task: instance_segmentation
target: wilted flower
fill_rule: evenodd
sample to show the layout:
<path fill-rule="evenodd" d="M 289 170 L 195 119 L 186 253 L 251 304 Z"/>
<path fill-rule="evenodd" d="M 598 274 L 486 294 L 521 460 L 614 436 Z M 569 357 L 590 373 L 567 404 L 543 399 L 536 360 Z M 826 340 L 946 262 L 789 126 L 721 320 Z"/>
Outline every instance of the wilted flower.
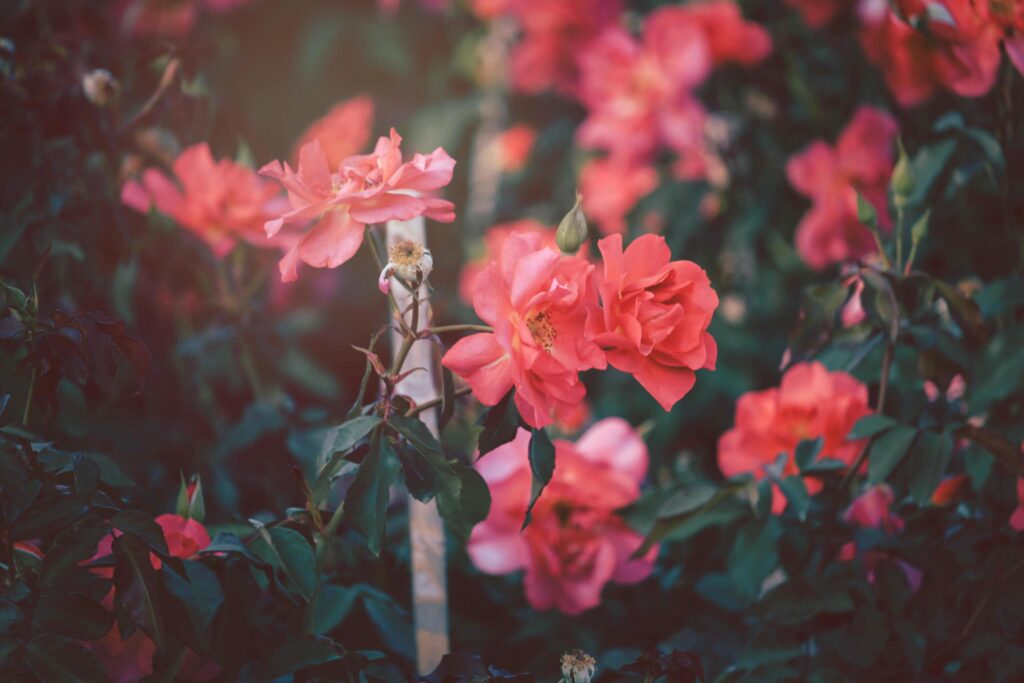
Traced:
<path fill-rule="evenodd" d="M 378 286 L 381 292 L 387 294 L 390 290 L 390 283 L 389 278 L 393 275 L 408 283 L 413 287 L 417 286 L 427 278 L 432 270 L 433 264 L 431 252 L 420 243 L 409 240 L 401 240 L 389 247 L 389 260 L 381 272 L 378 281 Z"/>
<path fill-rule="evenodd" d="M 578 376 L 579 371 L 606 366 L 604 353 L 583 334 L 588 307 L 596 303 L 596 293 L 591 282 L 594 266 L 578 256 L 567 256 L 545 246 L 543 238 L 536 234 L 515 234 L 506 241 L 498 257 L 476 277 L 473 304 L 478 316 L 494 328 L 494 332 L 470 335 L 459 340 L 443 357 L 443 364 L 470 384 L 477 399 L 485 405 L 494 406 L 514 387 L 516 405 L 526 424 L 539 428 L 552 423 L 556 412 L 573 408 L 583 400 L 586 390 Z"/>
<path fill-rule="evenodd" d="M 561 658 L 561 667 L 563 683 L 590 683 L 596 669 L 596 660 L 591 656 L 579 649 L 564 653 Z"/>
<path fill-rule="evenodd" d="M 87 99 L 96 106 L 103 107 L 115 100 L 119 94 L 120 88 L 119 82 L 114 78 L 110 72 L 104 69 L 96 69 L 83 76 L 82 83 L 82 89 Z"/>
<path fill-rule="evenodd" d="M 487 519 L 474 528 L 466 549 L 476 567 L 487 574 L 505 574 L 525 569 L 524 589 L 529 604 L 540 611 L 554 607 L 567 614 L 577 614 L 600 605 L 602 588 L 610 581 L 629 584 L 645 579 L 651 573 L 658 550 L 656 546 L 636 560 L 631 558 L 643 540 L 615 512 L 636 500 L 648 468 L 648 452 L 642 439 L 628 423 L 616 417 L 598 421 L 575 442 L 560 440 L 555 442 L 557 464 L 553 477 L 532 509 L 530 525 L 520 530 L 531 496 L 531 472 L 528 453 L 530 432 L 520 429 L 516 438 L 477 460 L 475 467 L 487 482 L 493 500 Z"/>
<path fill-rule="evenodd" d="M 851 465 L 865 446 L 865 440 L 847 441 L 847 435 L 857 421 L 870 412 L 867 387 L 849 374 L 839 371 L 830 372 L 819 361 L 793 365 L 783 376 L 779 387 L 744 393 L 737 402 L 734 427 L 721 436 L 718 443 L 718 460 L 720 468 L 727 478 L 748 473 L 759 481 L 766 476 L 767 468 L 775 464 L 780 453 L 787 456 L 781 473 L 783 477 L 799 474 L 793 455 L 797 446 L 803 440 L 824 439 L 819 459 L 830 458 Z M 772 508 L 775 513 L 781 513 L 788 503 L 775 485 Z M 822 489 L 821 481 L 805 476 L 804 483 L 812 495 Z"/>
<path fill-rule="evenodd" d="M 603 238 L 598 244 L 604 265 L 599 287 L 601 308 L 592 310 L 587 320 L 587 336 L 606 351 L 609 365 L 632 375 L 667 411 L 693 387 L 698 369 L 714 370 L 717 356 L 717 345 L 706 329 L 719 302 L 705 271 L 692 261 L 671 261 L 671 253 L 663 237 L 647 234 L 637 238 L 623 251 L 621 234 Z"/>
<path fill-rule="evenodd" d="M 297 172 L 286 163 L 275 161 L 263 167 L 259 173 L 278 179 L 287 190 L 292 209 L 265 223 L 266 235 L 272 238 L 287 224 L 301 225 L 312 224 L 279 264 L 283 282 L 296 279 L 299 260 L 315 267 L 334 268 L 349 260 L 362 244 L 365 225 L 392 220 L 408 220 L 421 215 L 443 222 L 454 221 L 454 205 L 449 201 L 420 194 L 440 189 L 451 181 L 455 162 L 441 147 L 428 155 L 416 154 L 410 162 L 402 163 L 401 138 L 393 128 L 389 137 L 381 137 L 371 154 L 350 157 L 344 160 L 336 171 L 332 171 L 320 142 L 315 140 L 302 147 Z"/>

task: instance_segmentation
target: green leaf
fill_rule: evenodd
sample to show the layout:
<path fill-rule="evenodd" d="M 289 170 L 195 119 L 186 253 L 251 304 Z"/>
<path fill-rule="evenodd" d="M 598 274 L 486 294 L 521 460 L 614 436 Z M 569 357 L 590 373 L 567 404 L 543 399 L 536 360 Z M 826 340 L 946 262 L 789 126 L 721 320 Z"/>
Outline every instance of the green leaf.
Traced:
<path fill-rule="evenodd" d="M 728 557 L 728 574 L 738 593 L 746 598 L 753 599 L 759 595 L 764 581 L 778 566 L 778 552 L 777 545 L 783 531 L 782 526 L 778 518 L 770 516 L 761 523 L 748 524 L 741 526 L 736 536 Z"/>
<path fill-rule="evenodd" d="M 487 453 L 504 444 L 514 440 L 520 427 L 521 420 L 513 399 L 514 391 L 510 390 L 498 403 L 485 411 L 481 416 L 479 422 L 483 427 L 478 440 L 478 457 L 482 457 Z"/>
<path fill-rule="evenodd" d="M 887 416 L 879 414 L 870 414 L 864 416 L 857 421 L 847 435 L 847 441 L 853 441 L 874 436 L 890 429 L 898 424 L 897 421 Z"/>
<path fill-rule="evenodd" d="M 269 528 L 255 520 L 250 520 L 257 528 L 274 562 L 291 581 L 302 597 L 309 601 L 316 589 L 317 579 L 314 554 L 311 547 L 303 535 L 289 528 L 280 526 Z"/>
<path fill-rule="evenodd" d="M 152 549 L 163 554 L 168 554 L 168 550 L 162 527 L 151 517 L 146 513 L 136 510 L 125 510 L 114 515 L 109 522 L 111 526 L 127 534 L 131 534 L 136 536 Z"/>
<path fill-rule="evenodd" d="M 325 436 L 324 443 L 318 458 L 318 475 L 312 487 L 314 502 L 319 505 L 326 499 L 330 489 L 331 481 L 346 463 L 345 456 L 355 445 L 375 428 L 382 421 L 376 416 L 361 416 L 352 419 L 339 426 L 328 431 Z"/>
<path fill-rule="evenodd" d="M 345 619 L 351 611 L 360 593 L 354 588 L 345 586 L 329 585 L 323 585 L 318 592 L 314 610 L 313 632 L 317 635 L 325 635 L 339 626 Z"/>
<path fill-rule="evenodd" d="M 202 563 L 192 560 L 183 560 L 186 577 L 182 577 L 175 571 L 161 571 L 164 585 L 168 592 L 183 604 L 196 631 L 201 637 L 205 635 L 224 600 L 224 595 L 216 573 Z"/>
<path fill-rule="evenodd" d="M 789 504 L 788 509 L 792 511 L 801 521 L 805 521 L 807 517 L 807 513 L 811 500 L 803 480 L 802 476 L 791 476 L 779 480 L 778 484 Z"/>
<path fill-rule="evenodd" d="M 32 616 L 36 624 L 56 633 L 81 640 L 95 640 L 101 638 L 109 632 L 113 624 L 114 615 L 98 603 L 78 593 L 62 594 L 45 594 L 37 601 Z"/>
<path fill-rule="evenodd" d="M 920 505 L 926 505 L 945 474 L 952 456 L 953 446 L 953 436 L 948 432 L 940 432 L 922 431 L 910 452 L 908 463 L 908 482 L 910 495 Z"/>
<path fill-rule="evenodd" d="M 389 595 L 365 585 L 362 590 L 362 605 L 373 624 L 378 635 L 388 648 L 407 660 L 412 660 L 415 656 L 415 648 L 413 640 L 413 627 L 409 614 Z"/>
<path fill-rule="evenodd" d="M 116 561 L 114 574 L 115 594 L 115 604 L 118 610 L 124 614 L 156 643 L 158 651 L 164 652 L 165 644 L 165 634 L 159 595 L 159 584 L 156 573 L 151 564 L 149 549 L 139 538 L 130 534 L 125 534 L 113 540 L 113 553 Z"/>
<path fill-rule="evenodd" d="M 90 458 L 81 454 L 76 454 L 74 458 L 74 473 L 75 491 L 77 496 L 84 501 L 88 502 L 96 491 L 100 482 L 101 473 L 99 465 Z"/>
<path fill-rule="evenodd" d="M 0 598 L 0 633 L 6 633 L 23 619 L 23 615 L 21 611 L 14 602 L 4 598 Z"/>
<path fill-rule="evenodd" d="M 883 328 L 887 333 L 891 342 L 895 342 L 899 335 L 901 311 L 894 291 L 889 281 L 885 276 L 868 269 L 861 270 L 862 278 L 867 285 L 865 293 L 869 295 L 864 297 L 865 309 L 876 319 L 880 322 Z"/>
<path fill-rule="evenodd" d="M 878 222 L 877 211 L 872 203 L 865 198 L 859 191 L 857 194 L 857 218 L 863 224 L 874 230 L 878 230 Z"/>
<path fill-rule="evenodd" d="M 274 679 L 296 673 L 314 666 L 342 659 L 345 655 L 344 649 L 329 638 L 317 636 L 306 636 L 285 641 L 278 646 L 265 657 L 246 668 L 249 675 L 260 680 Z"/>
<path fill-rule="evenodd" d="M 800 624 L 824 614 L 841 614 L 854 611 L 855 604 L 842 581 L 835 579 L 819 577 L 806 579 L 794 578 L 786 581 L 766 594 L 758 606 L 758 611 L 767 616 L 774 622 L 789 626 Z"/>
<path fill-rule="evenodd" d="M 801 471 L 810 465 L 817 459 L 820 454 L 824 444 L 824 439 L 820 437 L 812 440 L 803 440 L 796 446 L 794 455 L 795 461 Z"/>
<path fill-rule="evenodd" d="M 468 540 L 473 527 L 487 517 L 491 503 L 490 493 L 485 480 L 475 469 L 459 463 L 455 465 L 455 472 L 459 482 L 457 499 L 447 495 L 439 495 L 437 501 L 440 514 L 452 529 L 464 540 Z"/>
<path fill-rule="evenodd" d="M 743 505 L 728 506 L 722 504 L 728 500 L 735 500 L 736 487 L 717 488 L 710 486 L 698 486 L 685 488 L 675 492 L 662 505 L 657 519 L 632 557 L 637 558 L 643 556 L 656 544 L 663 540 L 670 539 L 678 540 L 688 538 L 710 526 L 727 523 L 746 513 L 747 506 Z"/>
<path fill-rule="evenodd" d="M 529 459 L 532 477 L 531 496 L 521 529 L 525 529 L 529 525 L 533 508 L 547 484 L 551 481 L 555 468 L 555 448 L 545 429 L 534 429 L 529 444 Z"/>
<path fill-rule="evenodd" d="M 915 429 L 904 426 L 896 426 L 882 434 L 874 440 L 870 447 L 868 471 L 868 484 L 873 485 L 884 481 L 888 476 L 900 463 L 913 442 L 917 434 Z"/>
<path fill-rule="evenodd" d="M 107 683 L 109 679 L 103 666 L 95 654 L 77 641 L 51 634 L 40 634 L 31 639 L 24 647 L 24 659 L 29 668 L 39 680 L 48 683 Z"/>
<path fill-rule="evenodd" d="M 355 477 L 345 496 L 345 512 L 348 522 L 366 538 L 369 550 L 375 555 L 379 556 L 384 539 L 390 488 L 396 479 L 399 467 L 398 461 L 386 439 L 382 438 L 380 431 L 375 431 L 371 441 L 370 450 L 360 465 Z"/>
<path fill-rule="evenodd" d="M 82 561 L 92 557 L 100 541 L 109 531 L 107 526 L 97 515 L 89 514 L 74 525 L 66 529 L 58 535 L 48 550 L 41 564 L 39 579 L 41 585 L 53 585 L 69 570 L 75 567 Z"/>
<path fill-rule="evenodd" d="M 40 537 L 67 526 L 87 512 L 88 508 L 78 497 L 66 496 L 55 501 L 51 499 L 37 500 L 30 512 L 21 516 L 11 529 L 10 534 L 11 540 L 22 540 Z"/>

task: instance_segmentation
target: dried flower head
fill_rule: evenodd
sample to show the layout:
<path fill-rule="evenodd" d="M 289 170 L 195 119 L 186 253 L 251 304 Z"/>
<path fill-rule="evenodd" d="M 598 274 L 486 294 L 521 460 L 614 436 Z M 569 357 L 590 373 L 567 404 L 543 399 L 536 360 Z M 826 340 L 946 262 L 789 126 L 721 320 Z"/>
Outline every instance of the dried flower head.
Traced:
<path fill-rule="evenodd" d="M 96 69 L 83 76 L 82 89 L 87 99 L 93 104 L 100 107 L 106 106 L 117 98 L 120 88 L 119 82 L 110 72 L 104 69 Z"/>
<path fill-rule="evenodd" d="M 378 284 L 381 291 L 387 294 L 390 290 L 390 284 L 388 278 L 393 275 L 409 283 L 417 285 L 427 278 L 432 270 L 433 263 L 431 252 L 421 244 L 410 240 L 400 240 L 388 248 L 389 260 L 380 274 Z"/>
<path fill-rule="evenodd" d="M 569 652 L 564 653 L 561 658 L 561 667 L 563 679 L 563 683 L 590 683 L 596 669 L 596 660 L 591 656 L 579 649 L 576 649 Z"/>

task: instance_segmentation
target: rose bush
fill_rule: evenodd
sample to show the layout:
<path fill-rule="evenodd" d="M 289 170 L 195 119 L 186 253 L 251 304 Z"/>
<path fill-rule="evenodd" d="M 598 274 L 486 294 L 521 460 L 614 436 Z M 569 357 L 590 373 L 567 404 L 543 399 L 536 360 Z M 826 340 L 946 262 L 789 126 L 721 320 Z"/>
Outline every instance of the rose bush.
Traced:
<path fill-rule="evenodd" d="M 987 0 L 684 1 L 397 0 L 13 2 L 0 7 L 0 218 L 0 680 L 551 681 L 1014 681 L 1024 679 L 1024 395 L 1022 3 Z"/>

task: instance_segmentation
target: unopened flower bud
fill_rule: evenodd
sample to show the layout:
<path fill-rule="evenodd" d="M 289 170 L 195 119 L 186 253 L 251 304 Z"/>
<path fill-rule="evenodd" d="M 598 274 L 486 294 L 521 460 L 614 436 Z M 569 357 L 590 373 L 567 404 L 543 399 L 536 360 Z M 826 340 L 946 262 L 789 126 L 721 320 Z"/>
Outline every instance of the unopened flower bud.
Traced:
<path fill-rule="evenodd" d="M 87 99 L 93 104 L 100 107 L 106 106 L 118 97 L 120 85 L 110 72 L 104 69 L 96 69 L 82 77 L 82 89 Z"/>
<path fill-rule="evenodd" d="M 588 233 L 586 218 L 581 205 L 582 195 L 577 192 L 575 204 L 563 218 L 558 226 L 556 234 L 556 242 L 561 252 L 569 254 L 575 254 L 586 240 Z"/>
<path fill-rule="evenodd" d="M 563 654 L 561 660 L 562 683 L 590 683 L 596 669 L 596 662 L 594 658 L 581 650 L 577 649 Z"/>
<path fill-rule="evenodd" d="M 898 143 L 899 149 L 899 153 L 897 162 L 894 168 L 891 180 L 891 186 L 897 202 L 903 201 L 912 194 L 916 186 L 916 180 L 910 159 L 901 141 Z"/>
<path fill-rule="evenodd" d="M 205 516 L 205 505 L 200 475 L 194 475 L 189 482 L 182 476 L 176 507 L 176 513 L 181 517 L 203 523 Z"/>

